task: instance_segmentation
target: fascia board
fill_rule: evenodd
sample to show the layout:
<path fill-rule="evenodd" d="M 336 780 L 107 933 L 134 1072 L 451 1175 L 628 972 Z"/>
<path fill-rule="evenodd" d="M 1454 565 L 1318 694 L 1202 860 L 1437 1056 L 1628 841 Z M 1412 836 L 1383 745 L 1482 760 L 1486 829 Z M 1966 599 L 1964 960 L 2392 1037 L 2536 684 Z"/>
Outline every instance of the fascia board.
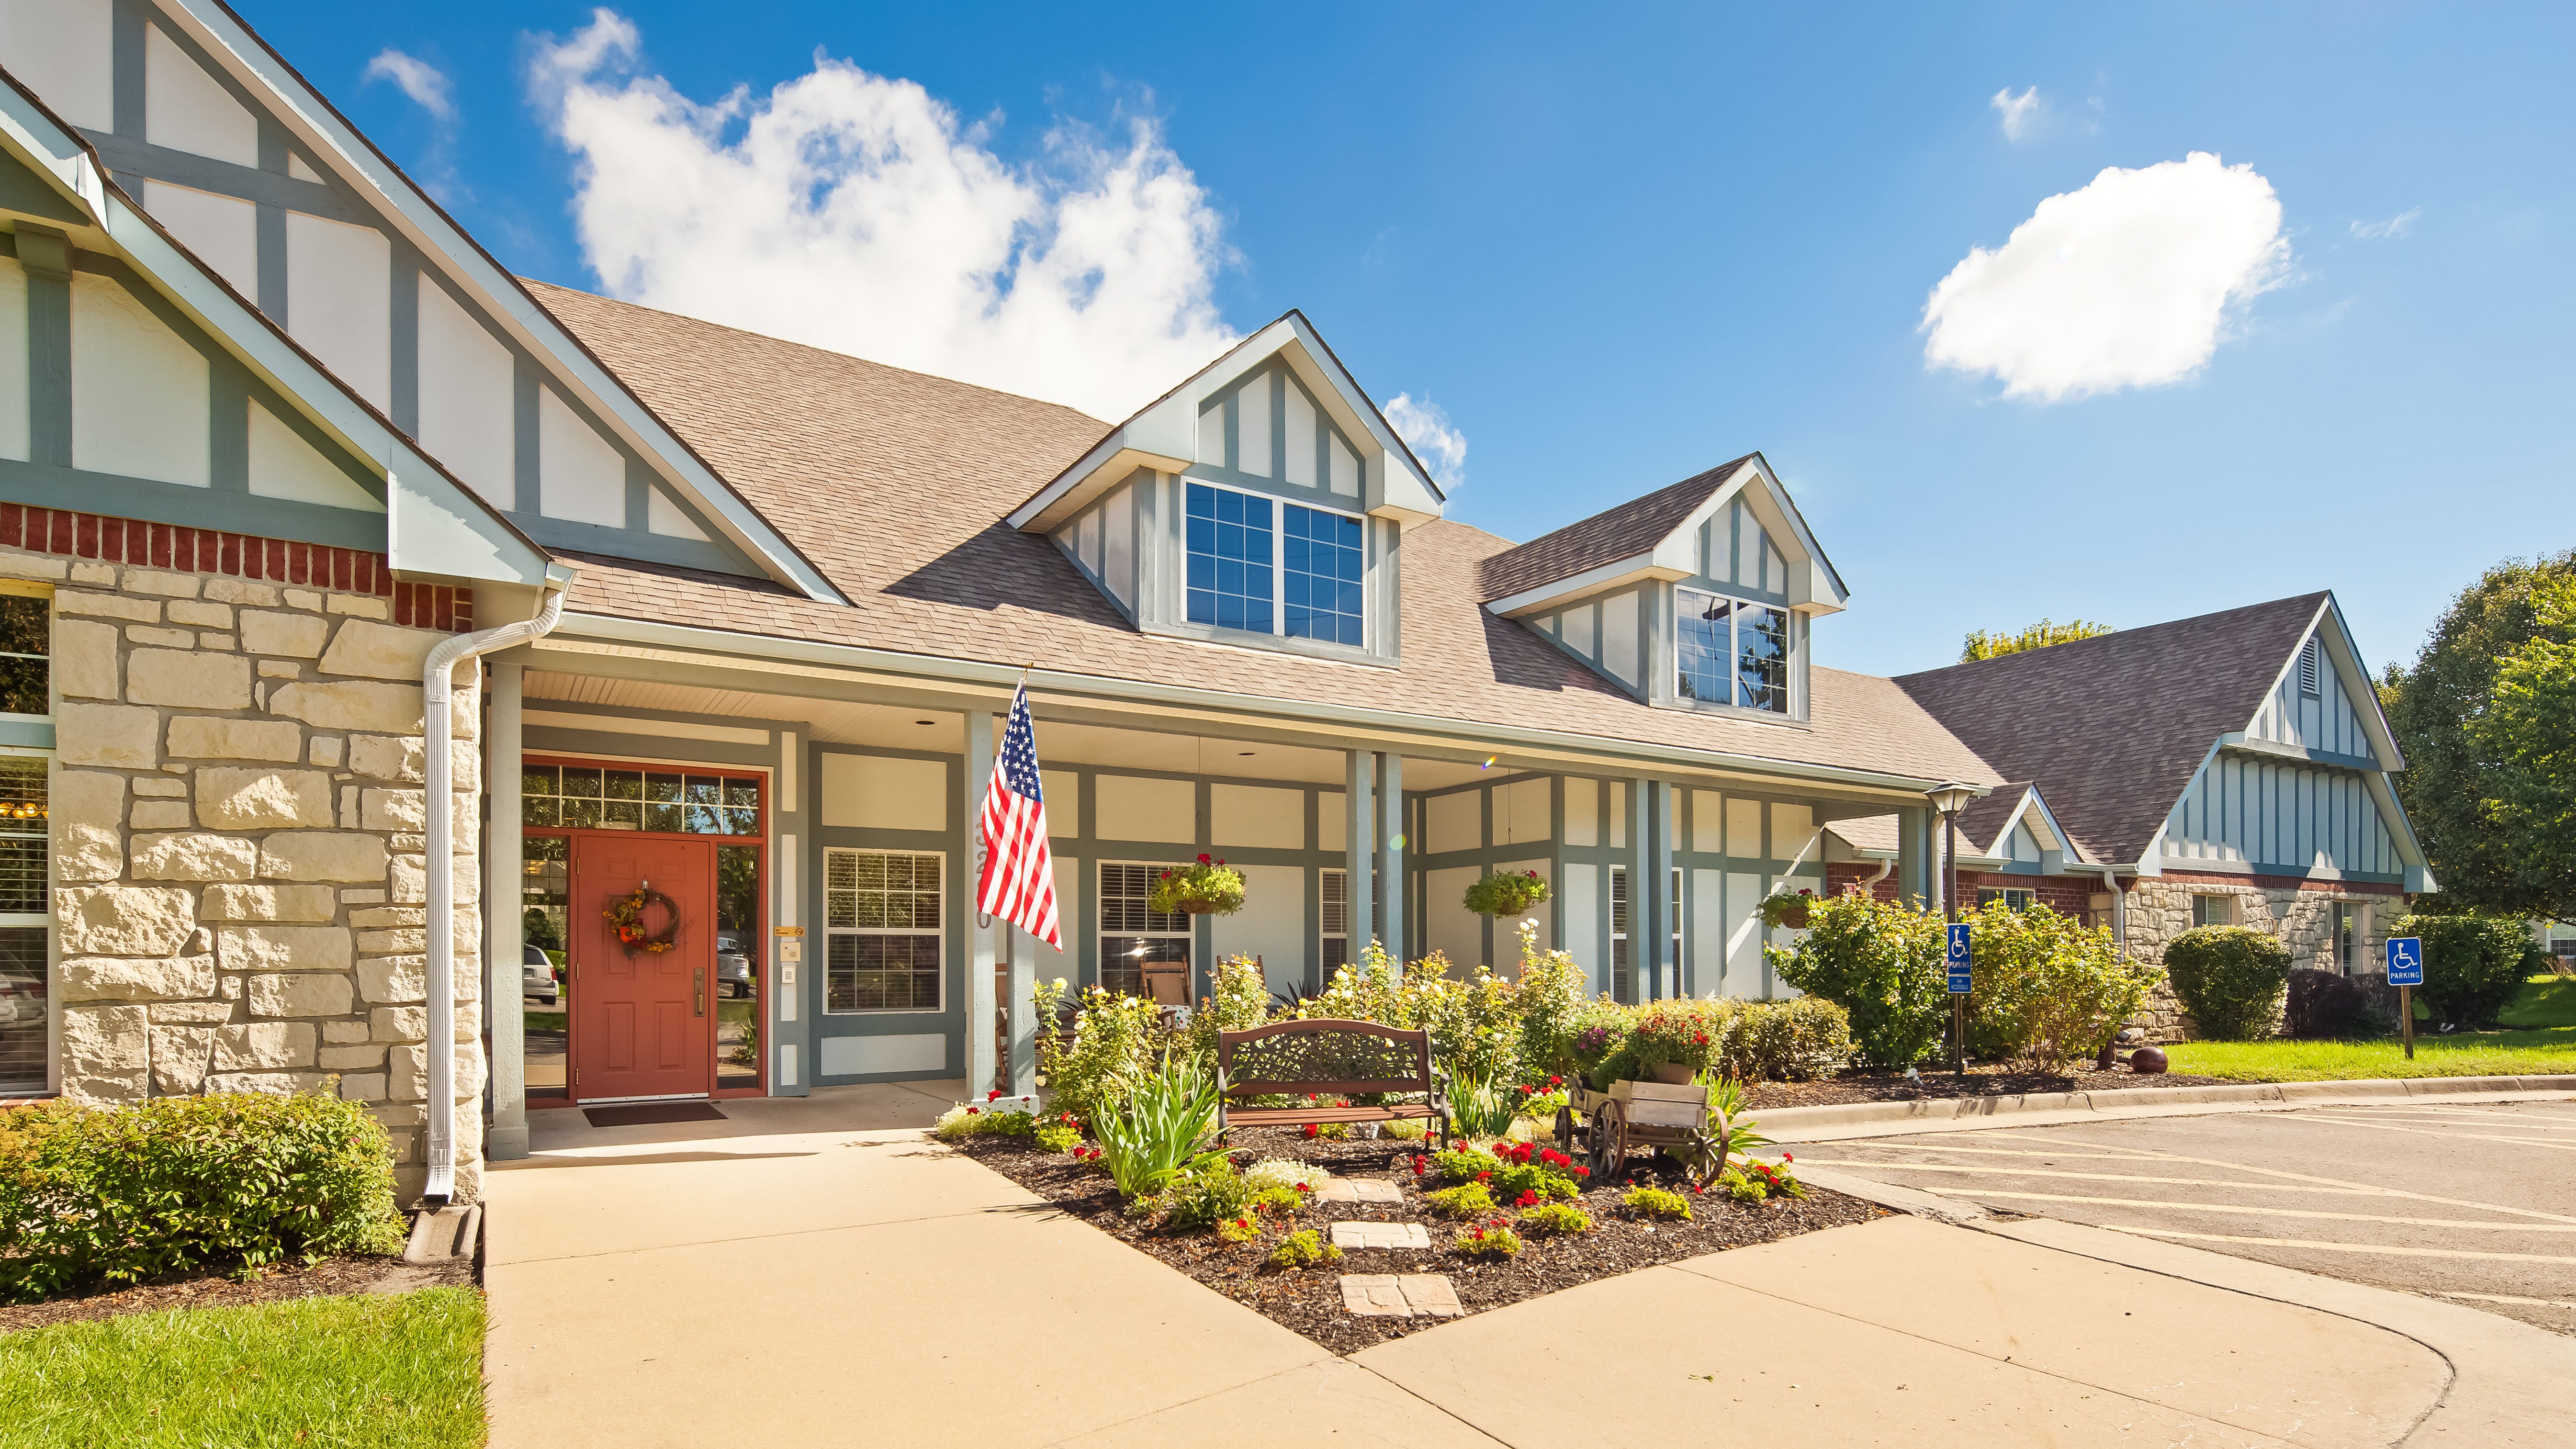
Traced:
<path fill-rule="evenodd" d="M 232 70 L 235 80 L 275 99 L 281 120 L 303 144 L 382 199 L 391 220 L 423 259 L 484 300 L 515 341 L 567 388 L 581 394 L 637 454 L 660 461 L 667 481 L 684 491 L 745 555 L 764 562 L 775 580 L 824 602 L 848 602 L 801 553 L 750 507 L 450 219 L 358 134 L 322 97 L 227 8 L 210 0 L 165 0 L 161 15 L 183 26 L 207 53 Z"/>
<path fill-rule="evenodd" d="M 1760 490 L 1745 489 L 1746 497 L 1760 513 L 1766 506 L 1772 516 L 1765 523 L 1773 523 L 1796 540 L 1808 556 L 1792 571 L 1801 587 L 1792 591 L 1793 601 L 1819 612 L 1838 612 L 1848 603 L 1848 588 L 1815 537 L 1794 500 L 1758 451 L 1747 466 L 1757 470 L 1764 485 Z"/>
<path fill-rule="evenodd" d="M 104 189 L 89 159 L 89 151 L 62 122 L 24 92 L 6 70 L 0 71 L 11 83 L 0 86 L 0 132 L 19 159 L 55 183 L 65 198 L 97 217 L 104 202 Z"/>
<path fill-rule="evenodd" d="M 1851 793 L 1870 812 L 1904 808 L 1939 780 L 1862 769 L 1773 759 L 1729 751 L 1650 744 L 1606 737 L 1183 686 L 777 637 L 568 611 L 547 646 L 567 650 L 586 640 L 653 659 L 727 655 L 739 666 L 782 675 L 864 675 L 889 687 L 910 683 L 973 692 L 1003 708 L 1024 676 L 1033 692 L 1119 703 L 1170 729 L 1198 727 L 1170 717 L 1184 711 L 1223 715 L 1250 724 L 1281 721 L 1443 748 L 1461 760 L 1513 751 L 1545 756 L 1555 771 L 1609 778 L 1646 774 L 1658 779 L 1704 775 L 1789 781 Z"/>
<path fill-rule="evenodd" d="M 2091 866 L 2095 864 L 2076 841 L 2056 821 L 2039 787 L 2034 785 L 2027 791 L 2021 804 L 2007 824 L 2003 838 L 2008 838 L 2012 828 L 2034 813 L 2047 833 L 2056 843 L 2058 853 L 2070 859 L 2074 864 Z M 2047 842 L 2043 841 L 2043 853 L 2047 853 Z"/>
<path fill-rule="evenodd" d="M 1443 515 L 1447 496 L 1384 417 L 1382 410 L 1356 381 L 1302 311 L 1292 310 L 1279 321 L 1291 327 L 1318 373 L 1309 384 L 1319 379 L 1327 386 L 1317 391 L 1344 430 L 1373 439 L 1380 451 L 1378 457 L 1363 460 L 1363 495 L 1366 511 L 1385 516 L 1427 521 Z"/>
<path fill-rule="evenodd" d="M 2383 823 L 2394 823 L 2390 833 L 2410 876 L 2421 871 L 2425 880 L 2430 881 L 2429 860 L 2401 803 L 2394 794 L 2393 783 L 2383 771 L 2363 775 L 2364 784 L 2381 814 Z M 2422 887 L 2409 886 L 2410 891 L 2430 891 L 2438 888 L 2427 883 Z"/>
<path fill-rule="evenodd" d="M 1688 567 L 1677 568 L 1659 563 L 1653 550 L 1599 566 L 1568 578 L 1553 581 L 1486 604 L 1488 611 L 1500 617 L 1518 618 L 1646 578 L 1678 579 L 1690 576 Z"/>
<path fill-rule="evenodd" d="M 1140 467 L 1172 474 L 1189 467 L 1189 459 L 1135 447 L 1125 438 L 1123 429 L 1112 433 L 1062 478 L 1063 487 L 1053 487 L 1006 517 L 1011 528 L 1034 534 L 1048 534 Z"/>
<path fill-rule="evenodd" d="M 2336 598 L 2329 591 L 2323 610 L 2323 619 L 2334 625 L 2329 631 L 2320 624 L 2315 631 L 2324 640 L 2346 694 L 2355 702 L 2356 711 L 2372 741 L 2374 754 L 2382 763 L 2380 768 L 2392 771 L 2406 769 L 2406 760 L 2381 707 L 2375 682 L 2371 679 Z"/>

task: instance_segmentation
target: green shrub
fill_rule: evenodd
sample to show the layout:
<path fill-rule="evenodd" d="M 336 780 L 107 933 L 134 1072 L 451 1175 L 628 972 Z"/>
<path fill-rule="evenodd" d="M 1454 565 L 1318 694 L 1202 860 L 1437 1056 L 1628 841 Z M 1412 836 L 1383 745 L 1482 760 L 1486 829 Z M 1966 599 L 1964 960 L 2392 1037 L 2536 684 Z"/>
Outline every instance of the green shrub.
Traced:
<path fill-rule="evenodd" d="M 1462 1255 L 1471 1257 L 1510 1258 L 1518 1255 L 1525 1247 L 1524 1240 L 1502 1219 L 1498 1217 L 1489 1222 L 1460 1231 L 1453 1240 L 1453 1250 Z"/>
<path fill-rule="evenodd" d="M 1257 1214 L 1248 1208 L 1239 1215 L 1219 1221 L 1215 1226 L 1217 1236 L 1224 1242 L 1235 1244 L 1250 1243 L 1261 1236 L 1261 1229 Z"/>
<path fill-rule="evenodd" d="M 2364 1035 L 2371 1013 L 2369 997 L 2355 981 L 2333 970 L 2303 969 L 2290 972 L 2282 1033 L 2286 1037 L 2314 1040 L 2351 1039 Z"/>
<path fill-rule="evenodd" d="M 2192 1018 L 2199 1035 L 2210 1040 L 2255 1040 L 2270 1037 L 2282 1009 L 2291 959 L 2288 949 L 2267 933 L 2240 926 L 2204 926 L 2185 931 L 2166 946 L 2163 963 L 2179 1000 Z"/>
<path fill-rule="evenodd" d="M 1692 1214 L 1688 1201 L 1678 1193 L 1646 1186 L 1630 1188 L 1622 1199 L 1623 1205 L 1631 1211 L 1644 1216 L 1668 1219 L 1689 1220 Z"/>
<path fill-rule="evenodd" d="M 1723 1053 L 1716 1065 L 1721 1074 L 1741 1080 L 1804 1081 L 1838 1071 L 1854 1052 L 1848 1011 L 1833 1001 L 1812 995 L 1777 1001 L 1745 1001 L 1733 1004 Z"/>
<path fill-rule="evenodd" d="M 1887 1069 L 1902 1068 L 1920 1059 L 1942 1039 L 1948 1017 L 1944 936 L 1941 916 L 1850 892 L 1812 905 L 1806 934 L 1791 948 L 1765 947 L 1779 979 L 1800 991 L 1839 1005 L 1847 1014 L 1850 1037 L 1862 1064 Z"/>
<path fill-rule="evenodd" d="M 2016 1060 L 2034 1071 L 2061 1073 L 2070 1059 L 2094 1054 L 2149 998 L 2157 975 L 2154 966 L 2124 958 L 2107 928 L 2090 928 L 2043 905 L 2014 910 L 1997 901 L 1969 916 L 1974 956 L 1974 989 L 1969 1002 L 1971 1053 L 1986 1060 Z"/>
<path fill-rule="evenodd" d="M 1545 1236 L 1571 1236 L 1590 1231 L 1593 1226 L 1591 1217 L 1574 1204 L 1552 1202 L 1526 1210 L 1519 1217 L 1517 1226 L 1524 1231 Z"/>
<path fill-rule="evenodd" d="M 1039 1064 L 1054 1107 L 1089 1123 L 1104 1104 L 1121 1100 L 1155 1069 L 1156 1062 L 1172 1043 L 1172 1034 L 1163 1025 L 1152 1001 L 1092 987 L 1080 992 L 1068 1027 L 1062 1032 L 1050 1028 L 1060 1019 L 1067 988 L 1062 977 L 1033 987 Z"/>
<path fill-rule="evenodd" d="M 1487 1184 L 1480 1182 L 1470 1182 L 1462 1185 L 1425 1193 L 1426 1202 L 1436 1211 L 1452 1217 L 1476 1217 L 1494 1212 L 1498 1204 Z"/>
<path fill-rule="evenodd" d="M 1184 1173 L 1207 1165 L 1199 1150 L 1215 1129 L 1219 1096 L 1212 1076 L 1184 1054 L 1174 1053 L 1133 1088 L 1125 1100 L 1096 1110 L 1091 1121 L 1102 1165 L 1123 1196 L 1133 1201 L 1157 1195 Z"/>
<path fill-rule="evenodd" d="M 2407 915 L 2392 923 L 2387 934 L 2393 937 L 2416 936 L 2424 942 L 2424 983 L 2415 993 L 2436 1023 L 2489 1025 L 2523 982 L 2529 937 L 2527 925 L 2516 918 L 2476 915 Z"/>
<path fill-rule="evenodd" d="M 1288 1234 L 1273 1250 L 1266 1260 L 1270 1267 L 1285 1269 L 1299 1268 L 1340 1261 L 1343 1256 L 1342 1250 L 1313 1229 L 1305 1229 Z"/>
<path fill-rule="evenodd" d="M 1036 1146 L 1050 1153 L 1068 1152 L 1082 1141 L 1082 1130 L 1070 1120 L 1071 1114 L 1064 1114 L 1067 1119 L 1038 1126 L 1032 1135 Z"/>
<path fill-rule="evenodd" d="M 0 1301 L 35 1301 L 90 1282 L 119 1286 L 191 1271 L 252 1268 L 292 1258 L 401 1251 L 405 1227 L 394 1206 L 388 1139 L 382 1127 L 360 1105 L 315 1095 L 222 1094 L 158 1099 L 102 1111 L 59 1102 L 0 1112 Z"/>
<path fill-rule="evenodd" d="M 1578 1171 L 1566 1154 L 1527 1143 L 1503 1143 L 1491 1149 L 1476 1146 L 1436 1153 L 1433 1166 L 1445 1180 L 1455 1183 L 1478 1183 L 1488 1188 L 1498 1201 L 1511 1202 L 1532 1191 L 1542 1198 L 1569 1198 L 1579 1194 Z"/>
<path fill-rule="evenodd" d="M 1176 1177 L 1163 1193 L 1162 1204 L 1169 1225 L 1184 1230 L 1205 1229 L 1246 1214 L 1265 1189 L 1237 1175 L 1230 1161 L 1220 1156 Z"/>
<path fill-rule="evenodd" d="M 1521 1031 L 1520 1051 L 1523 1079 L 1534 1080 L 1545 1074 L 1571 1075 L 1579 1071 L 1569 1047 L 1577 1018 L 1593 999 L 1589 973 L 1567 952 L 1539 948 L 1535 921 L 1524 920 L 1517 928 L 1520 963 L 1513 996 Z"/>
<path fill-rule="evenodd" d="M 1039 1130 L 1037 1119 L 1023 1111 L 990 1109 L 982 1104 L 959 1103 L 947 1110 L 935 1122 L 932 1133 L 938 1140 L 950 1142 L 985 1136 L 1034 1136 Z M 1052 1150 L 1068 1150 L 1072 1144 L 1068 1142 L 1065 1148 Z"/>

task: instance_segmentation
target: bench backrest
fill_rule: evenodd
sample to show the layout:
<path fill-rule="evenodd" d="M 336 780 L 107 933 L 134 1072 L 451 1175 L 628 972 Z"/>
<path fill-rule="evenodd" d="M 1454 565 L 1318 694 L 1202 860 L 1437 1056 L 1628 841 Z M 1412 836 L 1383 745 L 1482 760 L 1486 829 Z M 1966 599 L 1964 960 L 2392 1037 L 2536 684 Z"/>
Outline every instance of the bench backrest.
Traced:
<path fill-rule="evenodd" d="M 1426 1030 L 1403 1030 L 1366 1022 L 1323 1019 L 1279 1022 L 1242 1031 L 1218 1033 L 1217 1046 L 1220 1076 L 1229 1094 L 1262 1095 L 1332 1091 L 1340 1094 L 1430 1092 L 1430 1038 Z"/>

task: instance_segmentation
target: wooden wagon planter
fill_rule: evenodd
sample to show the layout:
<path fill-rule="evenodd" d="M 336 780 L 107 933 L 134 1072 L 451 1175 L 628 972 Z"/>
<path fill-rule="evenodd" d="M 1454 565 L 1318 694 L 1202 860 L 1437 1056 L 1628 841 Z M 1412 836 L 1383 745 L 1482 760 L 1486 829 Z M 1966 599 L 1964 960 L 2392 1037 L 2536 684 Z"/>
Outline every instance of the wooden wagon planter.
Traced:
<path fill-rule="evenodd" d="M 1603 1093 L 1577 1083 L 1570 1091 L 1568 1103 L 1558 1111 L 1554 1130 L 1559 1149 L 1571 1154 L 1581 1147 L 1593 1182 L 1602 1184 L 1621 1171 L 1628 1153 L 1660 1147 L 1686 1164 L 1695 1185 L 1704 1187 L 1718 1176 L 1724 1166 L 1719 1137 L 1709 1131 L 1709 1089 L 1701 1085 L 1622 1080 Z"/>

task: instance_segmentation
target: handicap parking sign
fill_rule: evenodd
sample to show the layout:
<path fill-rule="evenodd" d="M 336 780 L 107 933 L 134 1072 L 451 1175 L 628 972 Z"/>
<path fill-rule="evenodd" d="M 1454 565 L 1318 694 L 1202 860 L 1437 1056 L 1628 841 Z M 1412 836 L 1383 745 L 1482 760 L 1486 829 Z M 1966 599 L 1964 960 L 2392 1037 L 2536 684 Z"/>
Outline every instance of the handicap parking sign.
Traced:
<path fill-rule="evenodd" d="M 2386 942 L 2388 984 L 2395 986 L 2421 986 L 2424 981 L 2422 942 L 2418 937 L 2389 938 Z"/>
<path fill-rule="evenodd" d="M 1964 995 L 1972 992 L 1972 956 L 1970 923 L 1951 923 L 1947 928 L 1947 959 L 1948 993 Z"/>

